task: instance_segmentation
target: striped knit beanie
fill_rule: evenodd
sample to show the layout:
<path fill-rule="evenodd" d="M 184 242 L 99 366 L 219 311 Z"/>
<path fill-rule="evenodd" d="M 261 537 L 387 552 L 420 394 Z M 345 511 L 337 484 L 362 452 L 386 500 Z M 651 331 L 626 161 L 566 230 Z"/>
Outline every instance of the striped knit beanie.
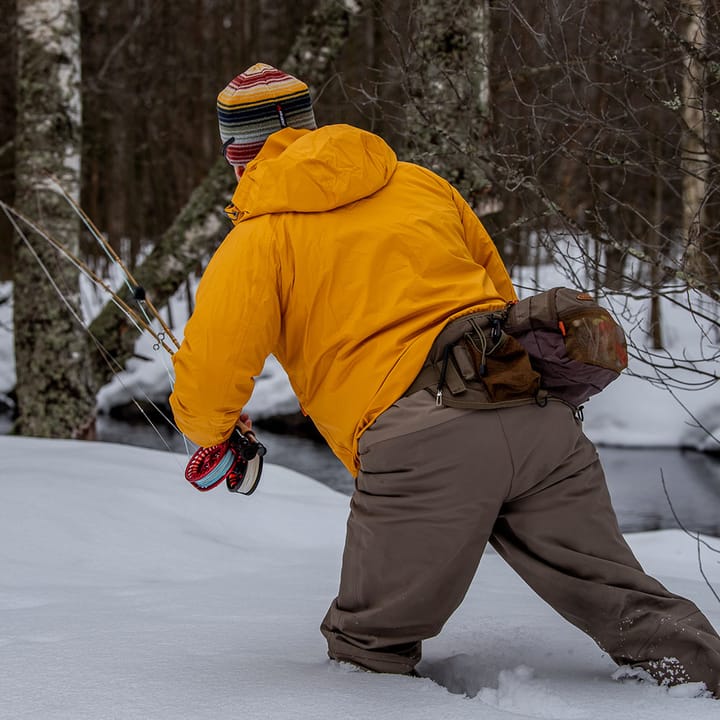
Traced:
<path fill-rule="evenodd" d="M 285 127 L 316 129 L 316 125 L 307 84 L 265 63 L 257 63 L 233 79 L 218 95 L 217 104 L 220 134 L 223 145 L 223 153 L 230 165 L 244 167 L 258 154 L 268 136 Z"/>

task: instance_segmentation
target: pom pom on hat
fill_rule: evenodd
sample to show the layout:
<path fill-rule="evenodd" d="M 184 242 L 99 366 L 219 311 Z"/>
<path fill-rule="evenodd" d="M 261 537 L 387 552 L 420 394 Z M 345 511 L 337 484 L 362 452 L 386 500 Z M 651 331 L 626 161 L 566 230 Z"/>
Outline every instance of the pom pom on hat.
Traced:
<path fill-rule="evenodd" d="M 317 129 L 308 88 L 306 84 L 294 77 L 264 63 L 257 63 L 233 79 L 218 95 L 217 104 L 219 126 L 225 159 L 234 167 L 244 167 L 257 155 L 269 135 L 285 127 Z"/>

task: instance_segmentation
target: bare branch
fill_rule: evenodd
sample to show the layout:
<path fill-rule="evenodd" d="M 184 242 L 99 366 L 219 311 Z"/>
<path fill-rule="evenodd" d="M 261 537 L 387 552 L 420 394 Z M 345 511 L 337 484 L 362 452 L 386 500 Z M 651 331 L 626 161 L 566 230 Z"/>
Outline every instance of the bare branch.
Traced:
<path fill-rule="evenodd" d="M 700 548 L 704 546 L 712 552 L 720 554 L 720 550 L 701 539 L 701 533 L 693 533 L 688 530 L 680 520 L 671 501 L 662 469 L 661 470 L 661 482 L 664 493 L 674 518 L 679 528 L 687 535 L 697 542 L 697 549 L 698 565 L 700 573 L 704 581 L 717 601 L 720 603 L 720 596 L 710 582 L 703 568 L 702 559 Z"/>

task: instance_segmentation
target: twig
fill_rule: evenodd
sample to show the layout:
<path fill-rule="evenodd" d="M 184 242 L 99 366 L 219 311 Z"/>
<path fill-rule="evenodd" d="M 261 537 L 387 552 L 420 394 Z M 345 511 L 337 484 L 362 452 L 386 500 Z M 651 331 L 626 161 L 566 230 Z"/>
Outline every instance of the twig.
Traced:
<path fill-rule="evenodd" d="M 10 140 L 5 143 L 1 146 L 0 147 L 0 157 L 1 157 L 7 152 L 14 149 L 15 145 L 15 144 L 14 140 Z"/>
<path fill-rule="evenodd" d="M 687 412 L 691 419 L 695 422 L 697 427 L 703 431 L 710 438 L 720 445 L 720 437 L 714 434 L 712 430 L 704 425 L 701 421 L 677 395 L 669 384 L 663 383 L 665 388 L 677 403 Z"/>
<path fill-rule="evenodd" d="M 662 468 L 660 470 L 662 488 L 673 516 L 678 526 L 683 532 L 696 541 L 697 545 L 698 565 L 701 576 L 716 599 L 720 604 L 720 596 L 713 587 L 706 575 L 703 567 L 701 553 L 701 545 L 703 545 L 712 552 L 720 554 L 720 550 L 714 547 L 702 539 L 699 531 L 695 534 L 688 530 L 680 520 L 675 510 L 668 492 Z"/>

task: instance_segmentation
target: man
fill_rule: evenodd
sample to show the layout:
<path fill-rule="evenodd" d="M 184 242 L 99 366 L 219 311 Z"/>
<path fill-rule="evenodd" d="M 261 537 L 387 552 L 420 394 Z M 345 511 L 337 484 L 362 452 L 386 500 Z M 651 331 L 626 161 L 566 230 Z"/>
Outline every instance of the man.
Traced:
<path fill-rule="evenodd" d="M 505 360 L 494 355 L 495 367 L 483 379 L 459 349 L 469 339 L 490 356 L 495 348 L 487 314 L 516 299 L 510 278 L 486 230 L 450 184 L 419 166 L 401 162 L 380 137 L 343 124 L 316 129 L 308 89 L 301 81 L 260 63 L 235 78 L 218 96 L 218 111 L 223 149 L 239 180 L 228 212 L 235 225 L 204 273 L 182 347 L 175 356 L 176 383 L 171 401 L 178 427 L 195 442 L 206 447 L 227 439 L 241 415 L 268 354 L 274 353 L 285 368 L 301 405 L 357 481 L 350 512 L 339 593 L 321 625 L 332 657 L 376 671 L 413 674 L 423 639 L 436 635 L 464 597 L 488 540 L 539 595 L 571 622 L 594 638 L 617 663 L 639 666 L 660 682 L 702 681 L 720 696 L 720 638 L 694 604 L 673 594 L 643 572 L 620 534 L 595 450 L 569 406 L 553 398 L 541 405 L 530 385 L 498 400 L 491 391 L 493 375 Z"/>

